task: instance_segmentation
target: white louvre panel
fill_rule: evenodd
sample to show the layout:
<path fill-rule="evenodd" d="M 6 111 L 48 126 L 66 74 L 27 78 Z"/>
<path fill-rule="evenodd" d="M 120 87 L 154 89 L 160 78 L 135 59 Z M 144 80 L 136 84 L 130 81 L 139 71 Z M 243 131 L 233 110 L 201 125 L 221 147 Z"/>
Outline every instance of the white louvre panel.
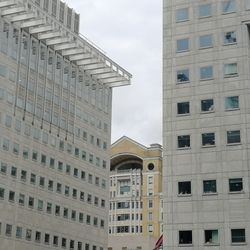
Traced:
<path fill-rule="evenodd" d="M 84 37 L 78 35 L 70 29 L 66 29 L 65 25 L 61 24 L 52 17 L 48 16 L 46 12 L 35 4 L 31 0 L 27 0 L 26 4 L 21 0 L 11 1 L 4 1 L 0 2 L 1 15 L 7 18 L 10 22 L 14 22 L 22 28 L 29 28 L 30 34 L 36 34 L 39 40 L 45 40 L 46 44 L 56 51 L 60 51 L 63 56 L 68 56 L 68 59 L 73 62 L 90 75 L 100 83 L 113 87 L 126 85 L 130 83 L 131 74 L 130 74 L 106 56 L 104 52 Z"/>

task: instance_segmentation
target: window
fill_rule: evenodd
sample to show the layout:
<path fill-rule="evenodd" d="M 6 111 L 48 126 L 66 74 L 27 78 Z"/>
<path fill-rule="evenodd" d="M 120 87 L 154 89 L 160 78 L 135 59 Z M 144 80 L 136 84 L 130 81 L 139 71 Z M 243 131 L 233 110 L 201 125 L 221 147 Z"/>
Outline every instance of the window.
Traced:
<path fill-rule="evenodd" d="M 58 183 L 57 184 L 56 191 L 59 193 L 61 193 L 62 189 L 62 184 Z"/>
<path fill-rule="evenodd" d="M 190 107 L 189 102 L 180 102 L 182 103 L 177 103 L 177 113 L 180 114 L 189 114 L 190 112 Z"/>
<path fill-rule="evenodd" d="M 19 144 L 15 143 L 13 143 L 13 153 L 17 155 L 19 154 Z"/>
<path fill-rule="evenodd" d="M 13 191 L 9 191 L 9 201 L 14 202 L 15 200 L 15 192 Z"/>
<path fill-rule="evenodd" d="M 17 176 L 17 168 L 13 166 L 11 168 L 11 176 L 16 178 Z"/>
<path fill-rule="evenodd" d="M 53 182 L 54 181 L 50 180 L 48 182 L 48 190 L 54 191 L 53 190 Z"/>
<path fill-rule="evenodd" d="M 241 130 L 237 130 L 233 131 L 227 131 L 227 144 L 241 143 L 239 142 L 241 142 L 240 131 Z"/>
<path fill-rule="evenodd" d="M 65 193 L 64 191 L 65 196 L 69 196 L 69 186 L 65 186 Z"/>
<path fill-rule="evenodd" d="M 148 208 L 153 208 L 153 200 L 148 200 Z"/>
<path fill-rule="evenodd" d="M 249 10 L 250 8 L 250 0 L 245 0 L 246 4 L 246 9 Z"/>
<path fill-rule="evenodd" d="M 2 146 L 3 150 L 4 150 L 8 151 L 9 149 L 9 145 L 10 143 L 8 139 L 4 138 L 3 137 L 3 142 Z"/>
<path fill-rule="evenodd" d="M 54 246 L 58 246 L 58 236 L 54 236 L 53 239 L 53 244 Z"/>
<path fill-rule="evenodd" d="M 189 18 L 189 12 L 188 8 L 184 8 L 176 10 L 176 22 L 180 22 L 187 21 Z"/>
<path fill-rule="evenodd" d="M 83 223 L 83 213 L 80 212 L 79 215 L 79 222 Z"/>
<path fill-rule="evenodd" d="M 236 11 L 236 4 L 235 0 L 226 0 L 228 1 L 223 1 L 222 4 L 222 10 L 223 14 L 231 13 Z"/>
<path fill-rule="evenodd" d="M 189 148 L 190 146 L 190 135 L 181 135 L 183 136 L 178 136 L 178 148 Z"/>
<path fill-rule="evenodd" d="M 190 230 L 186 230 L 188 231 L 179 231 L 179 244 L 192 244 L 192 231 Z"/>
<path fill-rule="evenodd" d="M 10 237 L 12 233 L 12 225 L 8 224 L 6 224 L 6 228 L 5 235 Z"/>
<path fill-rule="evenodd" d="M 61 171 L 63 170 L 63 162 L 58 161 L 58 170 Z"/>
<path fill-rule="evenodd" d="M 35 236 L 35 240 L 36 242 L 40 242 L 41 240 L 41 232 L 37 231 L 36 230 Z"/>
<path fill-rule="evenodd" d="M 61 243 L 62 248 L 66 248 L 67 244 L 67 239 L 66 238 L 62 238 Z"/>
<path fill-rule="evenodd" d="M 49 244 L 50 242 L 50 235 L 46 233 L 45 232 L 44 242 L 45 244 Z"/>
<path fill-rule="evenodd" d="M 28 159 L 29 153 L 29 149 L 25 147 L 23 149 L 23 157 L 24 159 Z"/>
<path fill-rule="evenodd" d="M 202 136 L 202 146 L 214 146 L 215 144 L 215 134 L 213 133 L 203 133 Z"/>
<path fill-rule="evenodd" d="M 34 206 L 34 198 L 33 197 L 29 197 L 28 204 L 30 208 L 33 208 Z"/>
<path fill-rule="evenodd" d="M 229 192 L 241 192 L 243 189 L 243 179 L 241 178 L 231 178 L 233 179 L 229 179 Z"/>
<path fill-rule="evenodd" d="M 178 194 L 181 195 L 187 195 L 191 194 L 191 181 L 185 181 L 183 182 L 178 182 Z"/>
<path fill-rule="evenodd" d="M 44 187 L 45 183 L 45 178 L 44 177 L 40 177 L 39 183 L 40 187 Z"/>
<path fill-rule="evenodd" d="M 0 188 L 0 199 L 4 199 L 5 188 L 4 190 L 4 188 Z"/>
<path fill-rule="evenodd" d="M 228 77 L 237 75 L 238 74 L 238 70 L 237 63 L 228 63 L 230 64 L 225 64 L 224 67 L 224 77 Z"/>
<path fill-rule="evenodd" d="M 71 172 L 71 166 L 70 165 L 66 165 L 66 174 L 70 174 Z"/>
<path fill-rule="evenodd" d="M 19 194 L 19 201 L 18 201 L 20 205 L 24 205 L 25 201 L 25 195 L 23 194 Z"/>
<path fill-rule="evenodd" d="M 184 83 L 189 82 L 189 69 L 184 69 L 182 70 L 178 70 L 177 73 L 177 83 Z"/>
<path fill-rule="evenodd" d="M 76 199 L 77 197 L 77 190 L 73 188 L 72 193 L 72 197 Z"/>
<path fill-rule="evenodd" d="M 32 156 L 32 160 L 37 161 L 38 157 L 38 153 L 35 151 L 33 151 Z"/>
<path fill-rule="evenodd" d="M 3 174 L 6 174 L 7 170 L 7 164 L 3 162 L 1 162 L 0 172 Z"/>
<path fill-rule="evenodd" d="M 50 163 L 49 163 L 51 168 L 54 168 L 55 164 L 55 159 L 54 158 L 50 158 Z"/>
<path fill-rule="evenodd" d="M 199 6 L 199 18 L 210 17 L 212 14 L 212 5 L 210 4 L 203 4 Z"/>
<path fill-rule="evenodd" d="M 74 168 L 74 177 L 76 177 L 77 179 L 78 175 L 78 169 L 76 168 Z"/>
<path fill-rule="evenodd" d="M 22 181 L 26 181 L 27 177 L 27 171 L 23 170 L 21 170 L 21 179 Z"/>
<path fill-rule="evenodd" d="M 150 224 L 148 226 L 148 232 L 151 233 L 153 232 L 153 226 L 154 225 Z"/>
<path fill-rule="evenodd" d="M 176 44 L 177 48 L 177 52 L 181 52 L 188 51 L 189 49 L 189 39 L 187 38 L 183 38 L 185 39 L 181 39 L 177 40 Z"/>
<path fill-rule="evenodd" d="M 64 218 L 68 218 L 68 208 L 64 208 L 63 212 L 63 216 Z"/>
<path fill-rule="evenodd" d="M 72 220 L 76 220 L 76 212 L 77 211 L 73 210 L 71 212 L 71 218 Z"/>
<path fill-rule="evenodd" d="M 224 41 L 224 45 L 236 43 L 237 42 L 236 33 L 235 31 L 228 31 L 230 32 L 225 32 L 223 35 Z"/>
<path fill-rule="evenodd" d="M 36 182 L 36 175 L 32 173 L 31 172 L 30 178 L 30 182 L 31 184 L 35 184 Z"/>
<path fill-rule="evenodd" d="M 202 112 L 206 112 L 213 111 L 214 109 L 214 103 L 213 99 L 207 99 L 205 100 L 201 100 L 201 110 Z"/>
<path fill-rule="evenodd" d="M 41 163 L 42 165 L 46 165 L 46 155 L 42 154 L 41 157 Z"/>
<path fill-rule="evenodd" d="M 89 224 L 91 223 L 91 219 L 90 215 L 87 215 L 86 219 L 86 223 Z"/>
<path fill-rule="evenodd" d="M 210 34 L 206 34 L 208 35 L 203 35 L 199 37 L 199 48 L 201 49 L 205 48 L 209 48 L 213 46 L 213 36 Z"/>
<path fill-rule="evenodd" d="M 245 235 L 245 229 L 231 229 L 231 239 L 232 243 L 242 243 L 246 242 Z"/>
<path fill-rule="evenodd" d="M 32 236 L 32 230 L 30 229 L 26 229 L 26 240 L 30 241 Z"/>
<path fill-rule="evenodd" d="M 51 214 L 52 210 L 52 203 L 48 202 L 47 201 L 47 205 L 46 212 L 50 214 Z"/>
<path fill-rule="evenodd" d="M 55 214 L 56 216 L 60 216 L 60 206 L 56 205 L 55 208 Z"/>
<path fill-rule="evenodd" d="M 207 194 L 208 193 L 216 193 L 217 191 L 216 184 L 216 180 L 204 180 L 203 183 L 203 193 Z"/>
<path fill-rule="evenodd" d="M 42 200 L 38 200 L 37 209 L 39 210 L 43 210 L 43 201 Z"/>
<path fill-rule="evenodd" d="M 16 238 L 22 238 L 22 227 L 18 226 L 16 228 Z"/>
<path fill-rule="evenodd" d="M 205 232 L 205 244 L 219 244 L 218 234 L 218 230 L 207 230 L 203 231 Z"/>
<path fill-rule="evenodd" d="M 239 96 L 229 96 L 231 97 L 226 97 L 225 100 L 225 108 L 226 110 L 239 109 Z"/>
<path fill-rule="evenodd" d="M 200 80 L 208 80 L 213 78 L 213 67 L 211 66 L 203 66 L 205 67 L 201 67 L 200 70 Z"/>

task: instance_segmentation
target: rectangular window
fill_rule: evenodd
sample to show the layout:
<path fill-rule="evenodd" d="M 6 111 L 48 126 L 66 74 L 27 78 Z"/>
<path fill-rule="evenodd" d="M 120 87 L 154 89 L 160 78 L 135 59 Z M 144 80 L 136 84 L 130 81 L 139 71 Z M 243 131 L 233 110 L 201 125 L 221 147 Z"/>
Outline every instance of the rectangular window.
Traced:
<path fill-rule="evenodd" d="M 250 8 L 250 0 L 245 0 L 246 8 L 248 11 Z"/>
<path fill-rule="evenodd" d="M 26 240 L 30 241 L 32 237 L 32 230 L 30 229 L 26 229 Z"/>
<path fill-rule="evenodd" d="M 22 227 L 18 226 L 16 228 L 16 238 L 22 238 Z"/>
<path fill-rule="evenodd" d="M 36 242 L 40 242 L 41 240 L 41 232 L 37 231 L 36 230 L 35 236 L 35 240 Z"/>
<path fill-rule="evenodd" d="M 225 64 L 224 67 L 224 77 L 228 77 L 237 75 L 238 74 L 238 70 L 237 63 L 228 63 L 230 64 Z"/>
<path fill-rule="evenodd" d="M 239 109 L 239 96 L 229 96 L 231 97 L 226 97 L 225 100 L 225 108 L 226 110 Z"/>
<path fill-rule="evenodd" d="M 4 188 L 0 188 L 0 199 L 4 199 L 5 188 L 4 190 Z"/>
<path fill-rule="evenodd" d="M 205 244 L 219 244 L 218 231 L 219 230 L 206 230 L 204 231 L 205 235 Z"/>
<path fill-rule="evenodd" d="M 189 76 L 189 69 L 185 69 L 181 70 L 178 70 L 177 73 L 177 83 L 185 83 L 190 81 Z"/>
<path fill-rule="evenodd" d="M 10 237 L 12 234 L 12 225 L 8 224 L 6 224 L 6 228 L 5 235 Z"/>
<path fill-rule="evenodd" d="M 68 218 L 68 208 L 64 208 L 63 213 L 64 218 Z"/>
<path fill-rule="evenodd" d="M 236 1 L 234 0 L 225 0 L 227 1 L 223 1 L 222 4 L 222 10 L 223 14 L 231 13 L 236 11 Z"/>
<path fill-rule="evenodd" d="M 209 112 L 214 110 L 214 100 L 212 99 L 208 99 L 204 100 L 201 100 L 201 111 L 204 112 Z"/>
<path fill-rule="evenodd" d="M 209 17 L 212 16 L 212 5 L 210 4 L 201 4 L 199 7 L 199 18 Z"/>
<path fill-rule="evenodd" d="M 203 133 L 202 136 L 202 146 L 214 146 L 215 144 L 215 133 Z"/>
<path fill-rule="evenodd" d="M 44 239 L 44 243 L 48 245 L 50 242 L 50 235 L 46 233 L 45 234 Z"/>
<path fill-rule="evenodd" d="M 186 230 L 188 231 L 179 231 L 179 242 L 180 246 L 182 244 L 192 244 L 192 231 L 190 230 Z"/>
<path fill-rule="evenodd" d="M 21 170 L 21 179 L 22 181 L 26 181 L 27 177 L 27 171 L 23 170 Z"/>
<path fill-rule="evenodd" d="M 183 182 L 178 182 L 178 194 L 181 195 L 187 195 L 191 194 L 191 181 L 185 181 Z"/>
<path fill-rule="evenodd" d="M 217 180 L 204 180 L 203 183 L 203 193 L 215 193 L 217 192 L 216 181 Z"/>
<path fill-rule="evenodd" d="M 231 229 L 231 239 L 232 243 L 242 243 L 246 242 L 245 231 L 245 229 Z"/>
<path fill-rule="evenodd" d="M 55 214 L 56 216 L 60 216 L 60 206 L 56 205 L 55 208 Z"/>
<path fill-rule="evenodd" d="M 52 203 L 48 202 L 47 201 L 47 205 L 46 212 L 50 214 L 51 214 L 52 210 Z"/>
<path fill-rule="evenodd" d="M 17 168 L 13 166 L 11 168 L 11 176 L 16 178 L 17 176 Z"/>
<path fill-rule="evenodd" d="M 23 194 L 19 194 L 19 202 L 18 200 L 19 204 L 20 205 L 24 205 L 25 201 L 25 195 Z"/>
<path fill-rule="evenodd" d="M 15 200 L 15 192 L 13 191 L 9 191 L 9 201 L 14 202 Z"/>
<path fill-rule="evenodd" d="M 200 80 L 208 80 L 213 78 L 213 67 L 211 66 L 203 66 L 205 67 L 201 67 L 200 70 Z"/>
<path fill-rule="evenodd" d="M 180 114 L 189 114 L 190 112 L 190 107 L 189 102 L 180 102 L 182 103 L 177 103 L 177 113 Z"/>
<path fill-rule="evenodd" d="M 36 182 L 36 175 L 32 173 L 31 172 L 30 178 L 30 182 L 31 184 L 35 184 Z"/>
<path fill-rule="evenodd" d="M 29 199 L 28 204 L 30 208 L 33 208 L 34 206 L 34 198 L 33 197 L 29 197 Z"/>
<path fill-rule="evenodd" d="M 234 131 L 227 131 L 227 144 L 229 144 L 240 143 L 241 141 L 240 130 L 236 130 Z"/>
<path fill-rule="evenodd" d="M 230 32 L 226 32 L 223 34 L 224 44 L 225 45 L 229 44 L 233 44 L 237 42 L 236 33 L 235 31 L 228 31 Z"/>
<path fill-rule="evenodd" d="M 181 22 L 190 20 L 189 19 L 189 12 L 188 8 L 183 8 L 181 9 L 177 9 L 176 12 L 176 22 Z"/>
<path fill-rule="evenodd" d="M 177 52 L 181 52 L 188 51 L 189 49 L 189 39 L 187 38 L 183 38 L 185 39 L 180 39 L 176 41 L 176 50 Z"/>
<path fill-rule="evenodd" d="M 241 192 L 243 189 L 243 179 L 241 178 L 231 178 L 233 179 L 229 179 L 229 192 Z"/>
<path fill-rule="evenodd" d="M 54 236 L 53 239 L 53 244 L 54 246 L 58 246 L 58 236 Z"/>
<path fill-rule="evenodd" d="M 43 210 L 43 200 L 38 200 L 37 209 L 39 210 Z"/>
<path fill-rule="evenodd" d="M 7 164 L 3 162 L 1 162 L 0 170 L 1 174 L 6 174 L 7 170 Z"/>
<path fill-rule="evenodd" d="M 213 36 L 210 34 L 206 34 L 208 35 L 203 35 L 199 37 L 199 48 L 202 49 L 207 48 L 211 48 L 213 45 Z"/>
<path fill-rule="evenodd" d="M 190 135 L 181 135 L 183 136 L 178 136 L 178 148 L 190 148 Z"/>

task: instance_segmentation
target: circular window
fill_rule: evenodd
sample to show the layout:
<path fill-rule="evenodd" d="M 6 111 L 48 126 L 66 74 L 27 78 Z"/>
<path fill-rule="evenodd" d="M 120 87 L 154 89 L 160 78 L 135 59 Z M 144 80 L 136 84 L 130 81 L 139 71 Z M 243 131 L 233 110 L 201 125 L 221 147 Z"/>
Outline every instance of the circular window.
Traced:
<path fill-rule="evenodd" d="M 148 170 L 153 170 L 154 168 L 154 164 L 153 163 L 149 163 L 148 166 Z"/>

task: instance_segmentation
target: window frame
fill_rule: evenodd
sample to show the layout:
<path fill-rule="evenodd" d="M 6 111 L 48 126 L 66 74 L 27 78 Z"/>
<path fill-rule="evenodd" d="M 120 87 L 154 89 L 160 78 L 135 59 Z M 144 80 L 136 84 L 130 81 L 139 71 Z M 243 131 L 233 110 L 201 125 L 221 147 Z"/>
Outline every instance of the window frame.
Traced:
<path fill-rule="evenodd" d="M 182 39 L 177 39 L 176 42 L 176 53 L 180 53 L 189 51 L 190 49 L 190 39 L 188 38 L 180 38 Z M 187 45 L 185 46 L 181 45 L 180 43 L 181 43 L 184 42 L 186 43 L 183 45 Z M 185 48 L 180 48 L 180 46 L 183 47 Z"/>
<path fill-rule="evenodd" d="M 227 145 L 237 145 L 241 144 L 241 131 L 239 130 L 228 130 L 227 133 Z M 235 142 L 230 142 L 229 139 L 230 141 L 229 134 L 229 133 L 233 133 L 236 132 L 234 133 L 238 132 L 239 133 L 238 137 L 239 135 L 239 140 Z"/>
<path fill-rule="evenodd" d="M 187 7 L 182 8 L 176 9 L 175 14 L 175 22 L 177 23 L 189 21 L 189 8 Z M 183 16 L 184 13 L 186 15 L 184 15 L 186 17 L 182 18 L 179 16 L 179 15 Z M 186 11 L 185 13 L 181 11 Z"/>

